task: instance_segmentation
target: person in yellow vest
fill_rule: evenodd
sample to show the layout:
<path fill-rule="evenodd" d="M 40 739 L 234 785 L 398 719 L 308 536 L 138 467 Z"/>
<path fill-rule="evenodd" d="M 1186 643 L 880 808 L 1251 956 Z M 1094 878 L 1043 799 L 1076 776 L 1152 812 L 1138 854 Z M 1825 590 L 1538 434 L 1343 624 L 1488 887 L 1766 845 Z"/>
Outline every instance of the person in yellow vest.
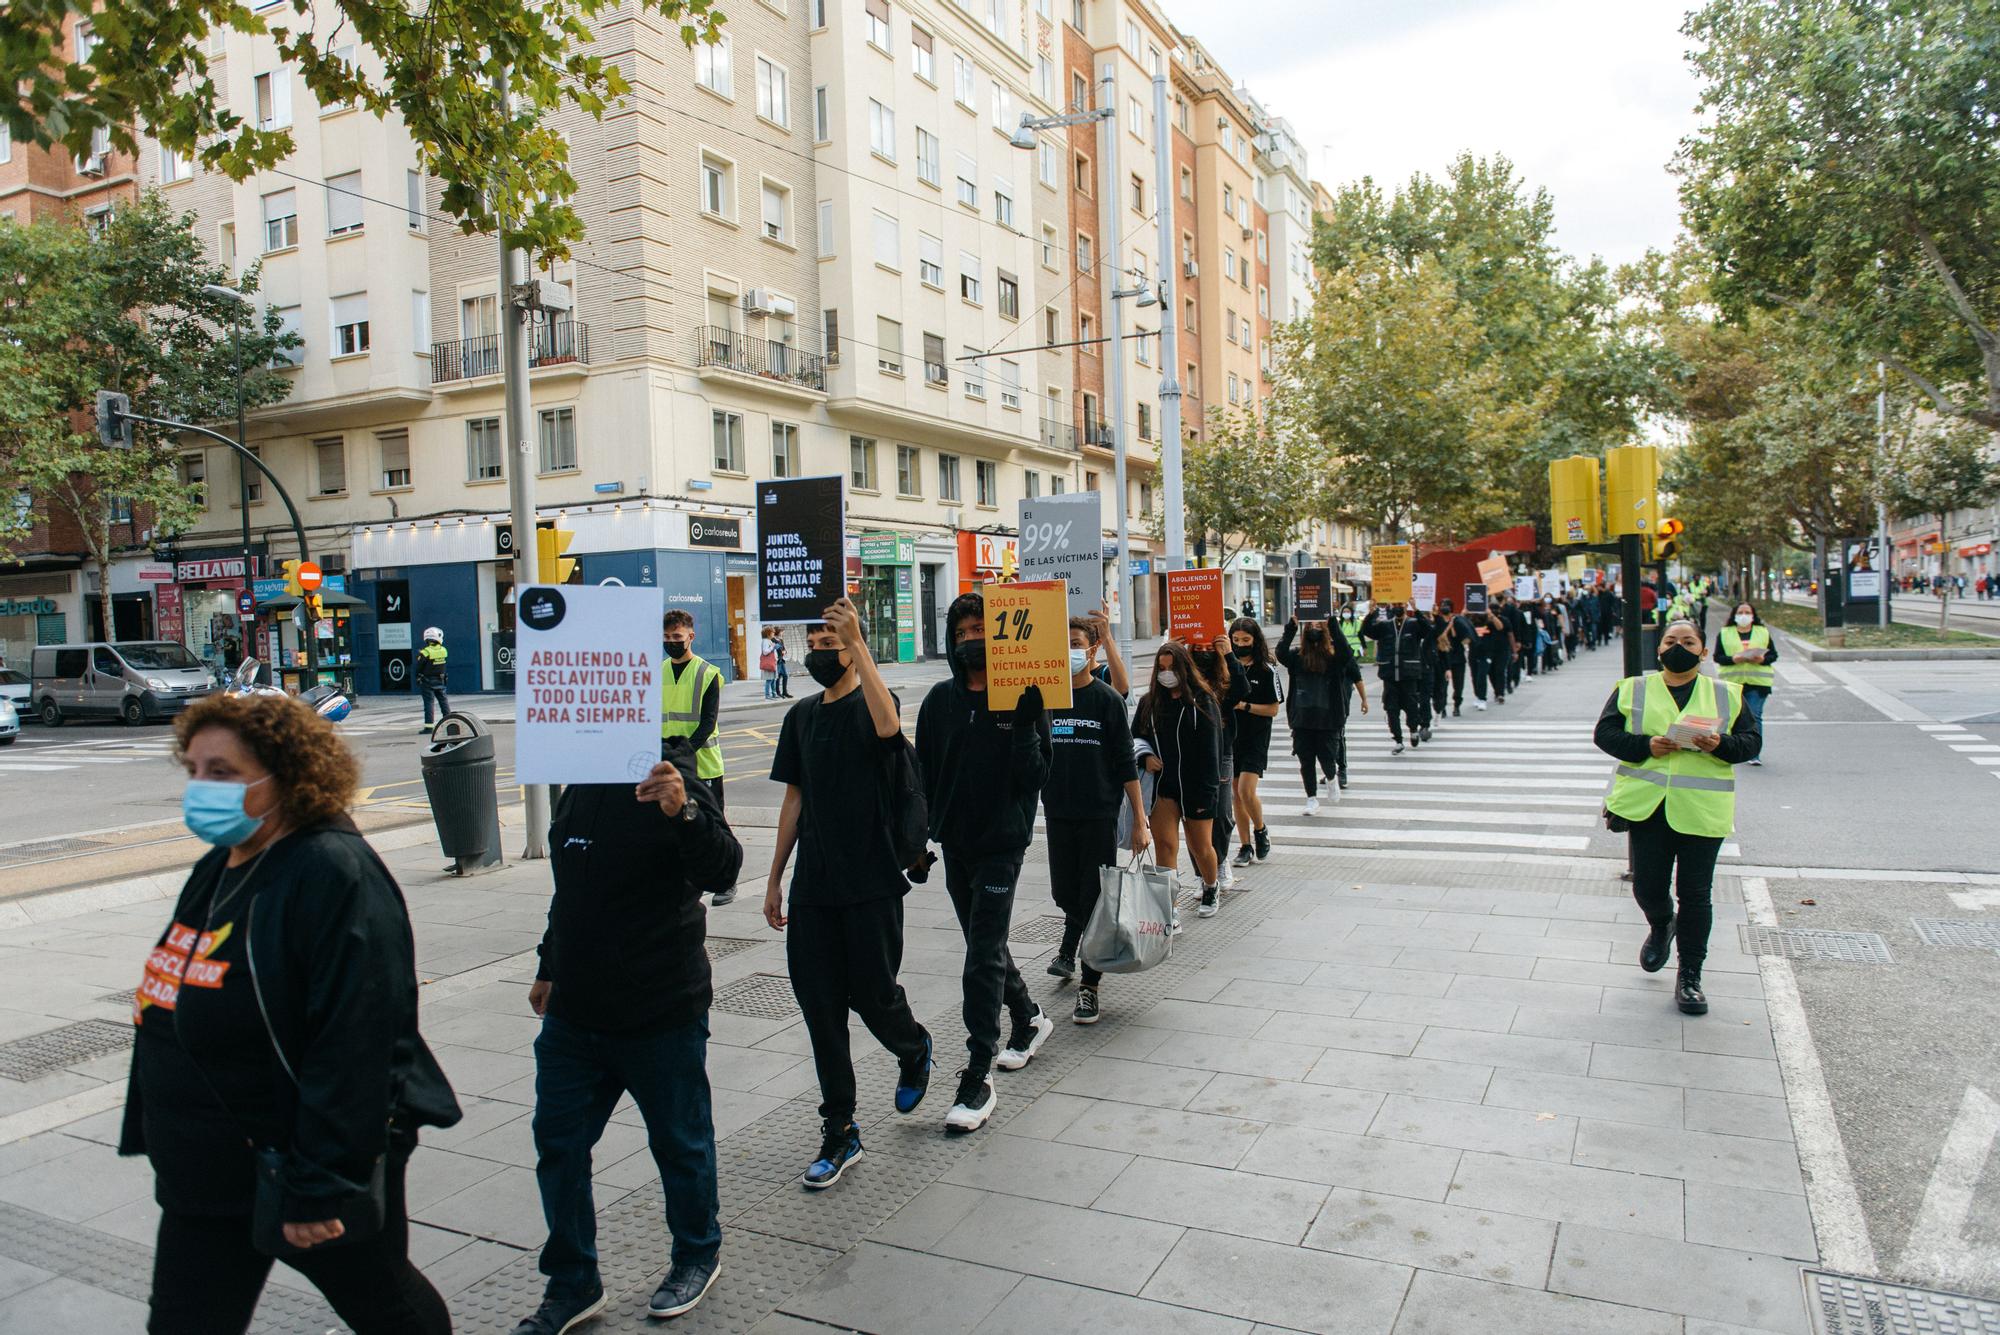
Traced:
<path fill-rule="evenodd" d="M 440 719 L 451 711 L 446 691 L 448 653 L 443 642 L 443 632 L 438 627 L 427 627 L 423 633 L 423 644 L 417 653 L 415 675 L 422 696 L 424 719 L 419 729 L 428 733 L 434 726 L 432 714 L 434 702 Z"/>
<path fill-rule="evenodd" d="M 661 685 L 663 757 L 665 738 L 686 737 L 695 753 L 698 777 L 706 781 L 720 809 L 723 805 L 724 764 L 719 738 L 721 671 L 692 651 L 695 620 L 689 612 L 676 608 L 664 613 L 662 634 L 665 659 L 660 672 Z M 732 901 L 736 893 L 733 886 L 714 894 L 712 902 L 717 908 Z"/>
<path fill-rule="evenodd" d="M 1623 679 L 1612 694 L 1595 726 L 1595 745 L 1619 761 L 1606 805 L 1611 829 L 1629 832 L 1634 895 L 1650 926 L 1638 960 L 1645 972 L 1658 972 L 1677 948 L 1680 957 L 1675 999 L 1680 1011 L 1696 1016 L 1709 1010 L 1700 980 L 1713 918 L 1711 891 L 1715 866 L 1724 838 L 1734 830 L 1735 784 L 1732 767 L 1757 757 L 1762 737 L 1754 714 L 1743 706 L 1740 688 L 1699 671 L 1706 654 L 1701 634 L 1690 620 L 1670 621 L 1660 639 L 1660 671 Z"/>
<path fill-rule="evenodd" d="M 1767 704 L 1775 679 L 1773 668 L 1778 653 L 1771 635 L 1754 604 L 1747 601 L 1736 604 L 1730 624 L 1719 630 L 1714 652 L 1719 677 L 1740 687 L 1743 694 L 1745 708 L 1754 715 L 1761 734 Z M 1760 753 L 1747 763 L 1757 766 L 1764 764 Z"/>

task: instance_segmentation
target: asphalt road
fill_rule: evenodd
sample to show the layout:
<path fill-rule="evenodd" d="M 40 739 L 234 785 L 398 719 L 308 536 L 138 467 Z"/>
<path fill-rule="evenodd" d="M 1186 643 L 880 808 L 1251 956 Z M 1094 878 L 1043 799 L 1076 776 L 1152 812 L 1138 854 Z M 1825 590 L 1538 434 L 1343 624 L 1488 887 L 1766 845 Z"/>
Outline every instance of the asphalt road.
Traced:
<path fill-rule="evenodd" d="M 2000 636 L 2000 600 L 1982 599 L 1969 595 L 1964 598 L 1953 597 L 1947 610 L 1947 628 Z M 1935 629 L 1938 621 L 1937 599 L 1928 593 L 1895 594 L 1891 599 L 1892 616 L 1897 623 Z M 1811 595 L 1788 591 L 1782 600 L 1790 606 L 1815 607 L 1817 602 Z"/>

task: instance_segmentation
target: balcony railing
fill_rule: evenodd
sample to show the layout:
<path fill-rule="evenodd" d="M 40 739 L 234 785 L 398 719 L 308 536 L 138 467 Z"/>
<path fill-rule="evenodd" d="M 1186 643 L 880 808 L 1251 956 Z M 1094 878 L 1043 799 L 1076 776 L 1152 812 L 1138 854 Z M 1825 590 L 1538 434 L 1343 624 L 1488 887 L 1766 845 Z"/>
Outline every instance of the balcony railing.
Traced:
<path fill-rule="evenodd" d="M 1100 419 L 1094 422 L 1085 421 L 1084 438 L 1086 444 L 1098 448 L 1111 449 L 1114 445 L 1110 427 L 1108 422 Z"/>
<path fill-rule="evenodd" d="M 697 331 L 696 365 L 702 368 L 715 367 L 798 385 L 818 391 L 825 391 L 824 360 L 820 354 L 804 350 L 795 345 L 754 337 L 729 327 L 705 326 Z"/>
<path fill-rule="evenodd" d="M 1076 428 L 1066 422 L 1048 419 L 1041 419 L 1041 437 L 1043 448 L 1054 451 L 1077 453 Z"/>
<path fill-rule="evenodd" d="M 503 369 L 501 337 L 495 334 L 432 344 L 432 383 L 437 384 L 501 373 Z M 531 367 L 589 363 L 588 326 L 573 320 L 532 326 L 529 346 Z"/>

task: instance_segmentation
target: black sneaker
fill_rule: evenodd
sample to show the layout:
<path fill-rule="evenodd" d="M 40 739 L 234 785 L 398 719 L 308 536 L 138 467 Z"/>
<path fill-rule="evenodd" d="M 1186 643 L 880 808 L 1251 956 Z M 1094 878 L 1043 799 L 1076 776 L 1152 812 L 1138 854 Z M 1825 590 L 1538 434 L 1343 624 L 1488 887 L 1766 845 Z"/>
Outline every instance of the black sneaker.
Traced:
<path fill-rule="evenodd" d="M 954 1106 L 948 1112 L 945 1122 L 947 1132 L 968 1133 L 977 1130 L 989 1119 L 997 1100 L 991 1079 L 986 1071 L 961 1070 Z"/>
<path fill-rule="evenodd" d="M 1072 1018 L 1075 1025 L 1090 1025 L 1098 1022 L 1100 1015 L 1097 988 L 1086 985 L 1079 987 Z"/>
<path fill-rule="evenodd" d="M 733 887 L 714 893 L 711 902 L 714 907 L 719 908 L 734 902 L 737 897 L 737 890 Z"/>
<path fill-rule="evenodd" d="M 720 1270 L 719 1259 L 703 1264 L 692 1264 L 672 1267 L 648 1304 L 648 1315 L 655 1318 L 668 1318 L 683 1315 L 698 1305 L 718 1278 Z"/>
<path fill-rule="evenodd" d="M 1452 717 L 1457 718 L 1462 716 L 1462 707 L 1455 705 L 1452 710 Z"/>
<path fill-rule="evenodd" d="M 1054 1028 L 1053 1023 L 1038 1006 L 1033 1015 L 1024 1020 L 1015 1019 L 1006 1047 L 996 1058 L 994 1063 L 999 1069 L 1010 1071 L 1026 1067 Z"/>
<path fill-rule="evenodd" d="M 823 1190 L 838 1182 L 847 1166 L 862 1157 L 865 1152 L 856 1126 L 850 1120 L 840 1124 L 829 1120 L 824 1126 L 823 1139 L 818 1158 L 810 1165 L 801 1178 L 801 1183 L 808 1189 Z"/>
<path fill-rule="evenodd" d="M 1349 785 L 1349 775 L 1344 769 L 1339 775 L 1337 782 L 1340 789 L 1346 789 Z"/>
<path fill-rule="evenodd" d="M 1234 867 L 1245 868 L 1252 866 L 1257 860 L 1253 844 L 1245 843 L 1240 849 L 1233 863 Z"/>
<path fill-rule="evenodd" d="M 1418 736 L 1416 740 L 1429 741 L 1432 739 L 1433 731 L 1432 725 L 1427 723 L 1420 728 Z"/>
<path fill-rule="evenodd" d="M 1257 861 L 1261 863 L 1269 859 L 1271 848 L 1271 842 L 1266 829 L 1260 827 L 1254 831 L 1255 853 Z M 1344 774 L 1340 781 L 1340 786 L 1345 788 L 1346 782 Z"/>
<path fill-rule="evenodd" d="M 1219 903 L 1219 887 L 1213 884 L 1207 884 L 1202 887 L 1201 897 L 1197 911 L 1198 916 L 1202 918 L 1212 918 L 1217 914 Z"/>
<path fill-rule="evenodd" d="M 1639 956 L 1640 966 L 1644 972 L 1653 973 L 1661 970 L 1670 957 L 1672 948 L 1675 920 L 1671 915 L 1665 922 L 1651 925 Z"/>
<path fill-rule="evenodd" d="M 1701 985 L 1700 970 L 1683 967 L 1679 972 L 1675 995 L 1678 1008 L 1684 1013 L 1692 1015 L 1706 1014 L 1709 1006 Z"/>
<path fill-rule="evenodd" d="M 1047 974 L 1060 978 L 1067 979 L 1075 975 L 1076 962 L 1073 957 L 1062 954 L 1058 954 L 1052 957 L 1046 968 Z"/>
<path fill-rule="evenodd" d="M 548 1293 L 534 1314 L 524 1319 L 514 1330 L 512 1335 L 564 1335 L 589 1321 L 604 1310 L 607 1305 L 607 1297 L 600 1284 L 592 1294 L 565 1297 Z"/>
<path fill-rule="evenodd" d="M 931 1072 L 934 1066 L 931 1035 L 926 1031 L 924 1056 L 920 1063 L 901 1066 L 894 1101 L 897 1112 L 906 1115 L 914 1111 L 926 1095 Z"/>

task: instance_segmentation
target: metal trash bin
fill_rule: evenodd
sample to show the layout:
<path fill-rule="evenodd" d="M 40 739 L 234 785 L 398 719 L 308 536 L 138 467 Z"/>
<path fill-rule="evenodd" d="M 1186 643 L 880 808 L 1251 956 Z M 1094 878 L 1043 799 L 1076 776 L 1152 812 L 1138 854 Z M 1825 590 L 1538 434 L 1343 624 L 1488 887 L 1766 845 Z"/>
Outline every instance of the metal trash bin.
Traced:
<path fill-rule="evenodd" d="M 1660 642 L 1664 629 L 1663 625 L 1649 620 L 1642 623 L 1640 638 L 1640 669 L 1642 673 L 1652 671 L 1658 668 L 1658 658 Z"/>
<path fill-rule="evenodd" d="M 455 859 L 454 873 L 463 876 L 502 865 L 494 744 L 490 730 L 474 716 L 454 712 L 446 714 L 433 730 L 430 741 L 421 756 L 421 773 L 444 855 Z"/>

